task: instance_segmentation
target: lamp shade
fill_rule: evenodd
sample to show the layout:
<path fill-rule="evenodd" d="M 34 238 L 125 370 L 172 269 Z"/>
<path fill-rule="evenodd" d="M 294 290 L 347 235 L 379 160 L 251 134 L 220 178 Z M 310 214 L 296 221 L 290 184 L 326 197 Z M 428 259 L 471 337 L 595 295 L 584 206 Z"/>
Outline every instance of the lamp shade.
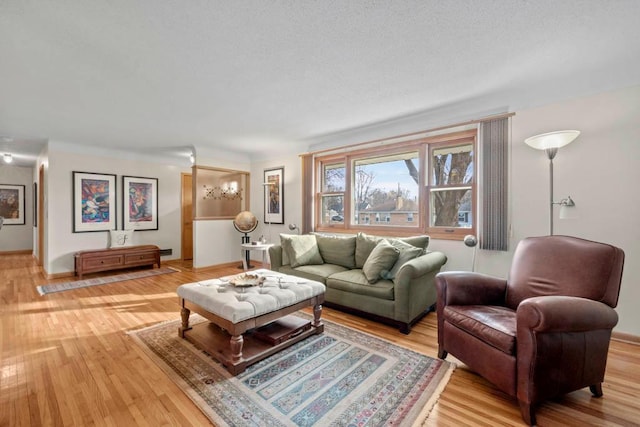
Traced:
<path fill-rule="evenodd" d="M 536 149 L 543 150 L 556 148 L 560 148 L 574 141 L 579 135 L 581 131 L 573 130 L 563 130 L 536 135 L 525 139 L 525 143 L 531 147 Z"/>

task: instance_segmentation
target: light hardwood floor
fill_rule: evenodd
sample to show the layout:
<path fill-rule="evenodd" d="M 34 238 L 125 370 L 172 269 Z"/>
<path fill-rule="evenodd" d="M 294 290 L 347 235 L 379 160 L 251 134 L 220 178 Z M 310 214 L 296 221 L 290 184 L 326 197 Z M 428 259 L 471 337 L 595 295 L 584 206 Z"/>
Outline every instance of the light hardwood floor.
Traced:
<path fill-rule="evenodd" d="M 236 268 L 225 268 L 194 273 L 185 268 L 182 272 L 40 296 L 35 288 L 46 282 L 31 255 L 0 255 L 0 426 L 80 425 L 147 426 L 172 425 L 210 425 L 209 421 L 173 382 L 133 344 L 126 331 L 180 318 L 175 289 L 183 283 L 239 272 Z M 640 346 L 613 341 L 610 348 L 603 398 L 595 399 L 586 388 L 545 404 L 537 411 L 540 426 L 573 425 L 640 425 Z M 427 425 L 457 426 L 462 425 L 523 425 L 516 402 L 461 365 L 457 368 L 431 415 Z M 406 337 L 393 328 L 325 308 L 323 318 L 359 329 L 433 357 L 437 351 L 435 314 L 428 314 Z M 69 279 L 56 279 L 48 283 L 62 282 Z"/>

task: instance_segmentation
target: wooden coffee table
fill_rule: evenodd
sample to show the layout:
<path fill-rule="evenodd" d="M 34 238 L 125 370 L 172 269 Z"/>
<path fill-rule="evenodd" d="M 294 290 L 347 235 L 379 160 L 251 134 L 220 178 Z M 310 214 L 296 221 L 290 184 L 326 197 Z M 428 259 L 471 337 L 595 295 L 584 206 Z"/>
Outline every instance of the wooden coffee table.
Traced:
<path fill-rule="evenodd" d="M 180 285 L 177 290 L 181 312 L 182 324 L 179 330 L 179 336 L 188 340 L 222 363 L 234 375 L 242 372 L 249 366 L 314 334 L 320 334 L 325 330 L 321 320 L 322 304 L 324 300 L 324 284 L 318 282 L 285 275 L 262 269 L 253 271 L 252 273 L 268 276 L 262 287 L 238 288 L 223 282 L 224 278 Z M 313 307 L 313 319 L 309 328 L 291 332 L 284 341 L 273 344 L 257 337 L 256 330 L 306 307 Z M 193 326 L 189 325 L 189 318 L 192 311 L 210 320 Z"/>

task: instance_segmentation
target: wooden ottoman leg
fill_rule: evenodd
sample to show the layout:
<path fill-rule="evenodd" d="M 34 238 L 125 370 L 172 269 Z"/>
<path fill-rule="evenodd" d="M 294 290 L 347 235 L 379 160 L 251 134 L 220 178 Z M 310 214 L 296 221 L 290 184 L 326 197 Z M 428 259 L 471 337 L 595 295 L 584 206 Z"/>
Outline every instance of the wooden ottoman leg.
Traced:
<path fill-rule="evenodd" d="M 313 325 L 313 326 L 316 330 L 316 334 L 322 333 L 324 330 L 324 326 L 322 322 L 321 323 L 322 305 L 320 304 L 316 304 L 313 309 L 314 316 Z"/>
<path fill-rule="evenodd" d="M 243 335 L 233 335 L 230 340 L 230 344 L 231 354 L 233 364 L 237 364 L 242 358 L 243 340 Z"/>
<path fill-rule="evenodd" d="M 181 326 L 179 329 L 179 335 L 181 338 L 185 338 L 185 334 L 184 336 L 185 331 L 192 329 L 189 325 L 190 310 L 182 306 L 181 311 Z"/>

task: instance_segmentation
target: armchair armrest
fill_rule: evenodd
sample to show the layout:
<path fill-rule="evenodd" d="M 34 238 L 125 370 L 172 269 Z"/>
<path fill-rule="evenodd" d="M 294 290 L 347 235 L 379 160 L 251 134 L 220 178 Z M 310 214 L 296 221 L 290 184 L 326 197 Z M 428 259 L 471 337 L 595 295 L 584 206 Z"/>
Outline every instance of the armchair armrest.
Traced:
<path fill-rule="evenodd" d="M 601 302 L 578 297 L 562 296 L 541 296 L 524 299 L 517 308 L 517 323 L 518 331 L 522 328 L 540 333 L 551 332 L 581 332 L 594 330 L 611 329 L 618 323 L 618 316 L 615 310 L 609 306 Z"/>
<path fill-rule="evenodd" d="M 505 300 L 505 296 L 507 280 L 479 273 L 460 271 L 454 272 L 441 272 L 436 277 L 436 287 L 438 294 L 439 305 L 503 305 Z"/>

